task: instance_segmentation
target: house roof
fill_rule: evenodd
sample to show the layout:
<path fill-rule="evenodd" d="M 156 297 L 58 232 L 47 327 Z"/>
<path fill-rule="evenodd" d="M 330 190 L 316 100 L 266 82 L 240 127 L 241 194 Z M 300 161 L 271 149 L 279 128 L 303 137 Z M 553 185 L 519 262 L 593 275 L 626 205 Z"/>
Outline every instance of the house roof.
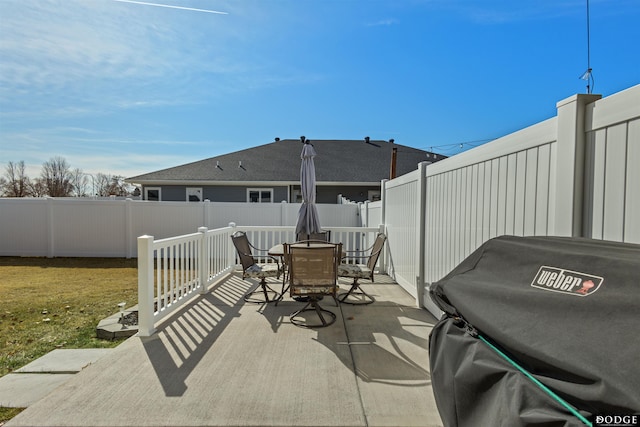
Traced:
<path fill-rule="evenodd" d="M 254 182 L 292 184 L 299 183 L 302 145 L 300 139 L 283 139 L 275 142 L 145 174 L 128 178 L 127 182 L 147 185 L 172 184 L 237 184 Z M 376 140 L 311 140 L 317 154 L 315 158 L 316 181 L 318 185 L 328 185 L 379 184 L 382 179 L 389 178 L 393 146 L 397 148 L 396 163 L 396 176 L 415 170 L 420 162 L 433 162 L 446 158 L 443 156 L 391 142 Z"/>

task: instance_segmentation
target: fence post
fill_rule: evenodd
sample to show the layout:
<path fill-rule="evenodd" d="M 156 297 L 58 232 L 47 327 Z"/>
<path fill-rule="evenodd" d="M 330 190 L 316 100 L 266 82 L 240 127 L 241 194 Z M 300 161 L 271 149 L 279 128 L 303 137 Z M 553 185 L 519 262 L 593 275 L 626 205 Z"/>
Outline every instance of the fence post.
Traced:
<path fill-rule="evenodd" d="M 200 242 L 200 251 L 198 263 L 199 276 L 200 288 L 199 292 L 204 295 L 207 291 L 207 287 L 209 275 L 209 255 L 207 237 L 208 227 L 199 227 L 197 232 L 201 233 Z"/>
<path fill-rule="evenodd" d="M 387 248 L 388 246 L 388 240 L 389 236 L 386 227 L 386 205 L 387 201 L 386 194 L 386 184 L 388 181 L 388 179 L 382 179 L 381 182 L 381 215 L 380 219 L 379 232 L 384 233 L 387 237 Z M 388 274 L 389 274 L 388 267 L 388 254 L 384 253 L 385 257 L 380 257 L 380 261 L 379 261 L 382 265 L 383 269 L 381 270 Z"/>
<path fill-rule="evenodd" d="M 280 205 L 280 226 L 284 226 L 287 218 L 286 217 L 286 213 L 287 201 L 283 200 Z"/>
<path fill-rule="evenodd" d="M 386 195 L 386 185 L 389 180 L 388 179 L 385 179 L 381 180 L 381 224 L 385 226 L 383 232 L 386 233 L 386 202 L 387 204 Z"/>
<path fill-rule="evenodd" d="M 210 223 L 209 219 L 210 217 L 210 213 L 211 203 L 209 199 L 205 199 L 203 203 L 203 217 L 204 215 L 203 221 L 204 227 L 210 227 Z"/>
<path fill-rule="evenodd" d="M 369 224 L 369 200 L 367 200 L 362 204 L 360 204 L 359 209 L 361 216 L 361 226 L 367 227 L 371 226 Z"/>
<path fill-rule="evenodd" d="M 235 254 L 236 250 L 230 238 L 228 244 L 228 258 L 230 266 L 232 269 L 232 271 L 235 270 L 236 261 Z M 230 237 L 236 230 L 236 224 L 235 222 L 231 222 L 227 225 L 231 228 L 229 235 Z"/>
<path fill-rule="evenodd" d="M 419 211 L 417 217 L 418 221 L 417 228 L 417 233 L 418 237 L 417 241 L 418 247 L 416 252 L 418 257 L 417 263 L 418 267 L 418 275 L 416 279 L 417 283 L 416 284 L 417 306 L 423 309 L 424 305 L 425 275 L 425 264 L 426 242 L 425 230 L 426 212 L 426 171 L 428 162 L 420 162 L 418 166 L 419 173 L 418 190 L 418 207 Z"/>
<path fill-rule="evenodd" d="M 388 239 L 381 249 L 381 253 L 379 257 L 378 265 L 379 273 L 383 273 L 388 274 L 387 267 L 387 262 L 388 250 L 386 249 L 388 246 Z M 376 235 L 373 236 L 374 242 L 377 237 L 377 233 L 385 233 L 385 228 L 383 224 L 378 224 Z M 366 234 L 369 235 L 369 233 Z"/>
<path fill-rule="evenodd" d="M 125 229 L 124 233 L 125 245 L 125 256 L 128 260 L 133 257 L 132 230 L 132 204 L 133 202 L 131 198 L 125 198 Z"/>
<path fill-rule="evenodd" d="M 55 241 L 54 212 L 54 208 L 53 204 L 54 200 L 52 197 L 46 196 L 47 218 L 47 235 L 48 239 L 47 244 L 47 257 L 52 259 L 55 255 Z"/>
<path fill-rule="evenodd" d="M 600 99 L 602 95 L 582 94 L 576 94 L 557 103 L 557 120 L 556 163 L 552 168 L 552 182 L 556 183 L 551 187 L 555 194 L 550 197 L 554 207 L 550 219 L 553 223 L 550 228 L 551 234 L 557 236 L 577 237 L 582 235 L 582 222 L 585 148 L 586 143 L 585 122 L 585 115 L 586 105 Z"/>
<path fill-rule="evenodd" d="M 137 238 L 138 248 L 138 336 L 145 337 L 151 336 L 155 332 L 154 321 L 154 314 L 155 310 L 154 305 L 153 256 L 153 246 L 154 236 L 143 235 Z"/>

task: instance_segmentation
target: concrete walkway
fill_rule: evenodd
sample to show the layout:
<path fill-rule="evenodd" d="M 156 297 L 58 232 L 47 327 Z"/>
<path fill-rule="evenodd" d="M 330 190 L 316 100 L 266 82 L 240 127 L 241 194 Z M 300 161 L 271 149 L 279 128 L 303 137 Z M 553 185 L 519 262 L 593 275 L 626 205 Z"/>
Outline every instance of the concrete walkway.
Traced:
<path fill-rule="evenodd" d="M 0 378 L 0 407 L 26 408 L 41 399 L 66 382 L 83 369 L 113 351 L 113 349 L 57 349 L 15 371 Z"/>
<path fill-rule="evenodd" d="M 147 338 L 132 337 L 73 376 L 8 422 L 6 426 L 390 426 L 442 426 L 431 390 L 428 354 L 428 337 L 435 320 L 426 310 L 415 308 L 413 299 L 400 287 L 384 276 L 376 277 L 376 284 L 364 286 L 378 301 L 368 306 L 336 305 L 326 298 L 322 305 L 338 315 L 336 323 L 329 327 L 311 330 L 291 325 L 288 315 L 301 305 L 287 298 L 279 304 L 245 304 L 241 297 L 253 285 L 233 276 L 162 324 L 154 336 Z"/>

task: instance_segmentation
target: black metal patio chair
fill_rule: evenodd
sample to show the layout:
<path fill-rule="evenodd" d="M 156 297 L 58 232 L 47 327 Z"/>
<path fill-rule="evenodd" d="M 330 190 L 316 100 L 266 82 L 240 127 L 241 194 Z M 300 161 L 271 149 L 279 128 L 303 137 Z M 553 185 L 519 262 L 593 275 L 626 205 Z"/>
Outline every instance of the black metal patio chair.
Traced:
<path fill-rule="evenodd" d="M 258 263 L 259 259 L 253 256 L 252 249 L 258 252 L 268 252 L 265 250 L 259 249 L 251 245 L 245 232 L 239 231 L 230 236 L 236 249 L 242 268 L 242 275 L 243 279 L 250 278 L 260 279 L 259 286 L 253 291 L 248 293 L 243 297 L 245 302 L 254 303 L 267 303 L 277 301 L 281 294 L 270 287 L 266 282 L 266 278 L 270 277 L 274 277 L 278 278 L 282 272 L 281 266 L 277 258 L 269 255 L 260 255 L 259 258 L 268 259 L 269 262 L 263 263 Z M 263 295 L 265 299 L 259 298 L 259 294 Z"/>
<path fill-rule="evenodd" d="M 346 292 L 341 292 L 338 296 L 338 300 L 342 303 L 357 305 L 371 304 L 375 302 L 375 298 L 365 292 L 360 286 L 359 279 L 367 279 L 374 283 L 374 269 L 386 240 L 386 235 L 382 233 L 378 233 L 373 245 L 369 248 L 363 251 L 345 251 L 346 254 L 338 268 L 338 277 L 354 278 L 350 289 Z M 363 254 L 369 252 L 366 264 L 356 263 L 360 260 L 364 258 Z M 359 297 L 357 300 L 351 297 Z"/>

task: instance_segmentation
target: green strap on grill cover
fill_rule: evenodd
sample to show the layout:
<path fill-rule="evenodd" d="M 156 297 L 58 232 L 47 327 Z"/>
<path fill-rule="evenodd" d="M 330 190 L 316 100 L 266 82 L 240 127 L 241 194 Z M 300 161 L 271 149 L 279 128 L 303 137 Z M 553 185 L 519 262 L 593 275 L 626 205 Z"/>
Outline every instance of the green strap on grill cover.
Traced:
<path fill-rule="evenodd" d="M 592 423 L 588 420 L 573 407 L 563 399 L 547 387 L 516 362 L 478 333 L 476 336 L 509 363 L 528 378 L 541 389 L 568 410 L 587 426 L 592 427 Z"/>

